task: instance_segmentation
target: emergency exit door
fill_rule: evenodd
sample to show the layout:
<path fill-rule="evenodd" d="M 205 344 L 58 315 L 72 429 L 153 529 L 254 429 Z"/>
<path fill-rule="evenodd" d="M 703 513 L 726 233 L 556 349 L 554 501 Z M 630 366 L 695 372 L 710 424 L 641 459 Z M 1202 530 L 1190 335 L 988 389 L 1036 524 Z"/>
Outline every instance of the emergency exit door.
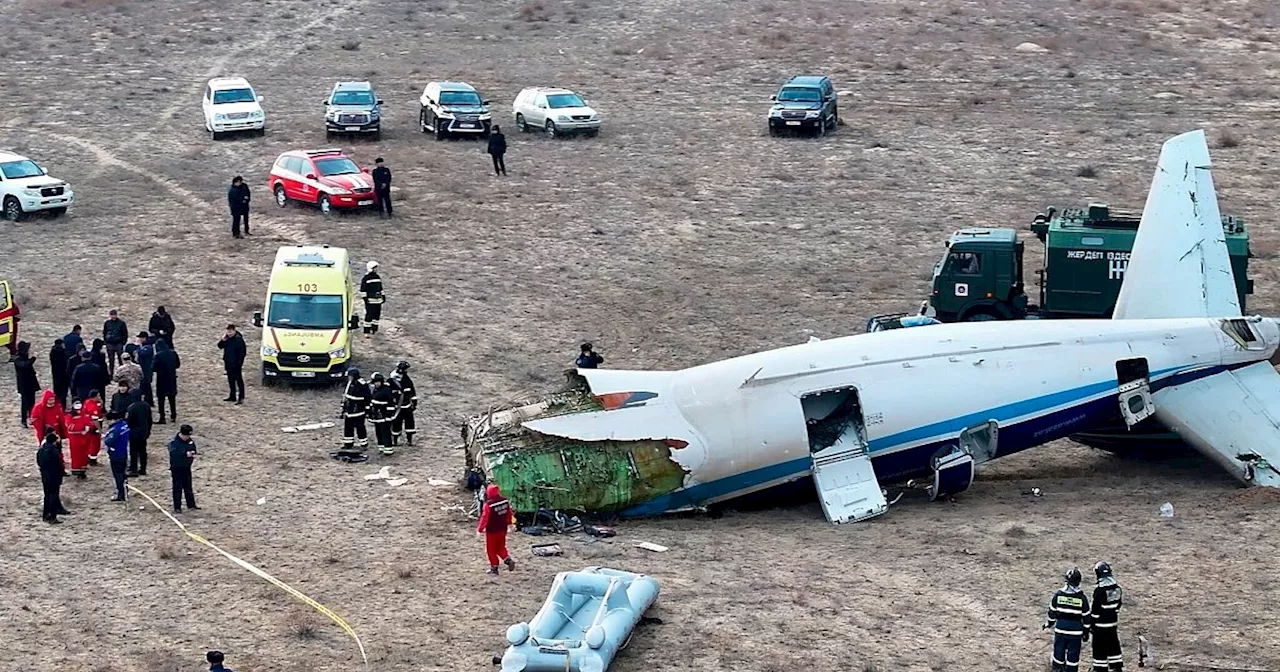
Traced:
<path fill-rule="evenodd" d="M 1119 405 L 1127 426 L 1132 427 L 1143 420 L 1153 415 L 1155 411 L 1149 385 L 1149 366 L 1145 357 L 1116 361 L 1117 378 L 1119 384 L 1118 395 Z"/>

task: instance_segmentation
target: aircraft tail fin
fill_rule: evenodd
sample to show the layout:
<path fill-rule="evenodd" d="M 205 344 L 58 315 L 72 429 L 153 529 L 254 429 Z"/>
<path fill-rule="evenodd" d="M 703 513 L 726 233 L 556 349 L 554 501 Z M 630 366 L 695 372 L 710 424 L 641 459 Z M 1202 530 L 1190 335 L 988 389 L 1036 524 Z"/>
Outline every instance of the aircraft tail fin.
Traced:
<path fill-rule="evenodd" d="M 1114 319 L 1132 319 L 1241 316 L 1241 312 L 1210 168 L 1210 159 L 1204 131 L 1196 130 L 1169 139 L 1163 145 L 1113 316 Z"/>

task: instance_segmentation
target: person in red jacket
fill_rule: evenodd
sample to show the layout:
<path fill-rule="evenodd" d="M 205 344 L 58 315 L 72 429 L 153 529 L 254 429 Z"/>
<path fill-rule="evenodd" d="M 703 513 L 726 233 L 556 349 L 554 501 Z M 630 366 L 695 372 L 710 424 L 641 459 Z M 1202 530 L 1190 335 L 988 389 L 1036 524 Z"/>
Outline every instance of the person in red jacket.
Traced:
<path fill-rule="evenodd" d="M 64 419 L 65 413 L 53 390 L 44 390 L 40 403 L 33 408 L 29 419 L 34 428 L 38 444 L 43 444 L 44 438 L 44 431 L 46 427 L 51 427 L 60 438 L 66 438 Z"/>
<path fill-rule="evenodd" d="M 84 410 L 82 402 L 76 401 L 73 405 L 71 413 L 66 416 L 65 424 L 69 447 L 71 473 L 79 479 L 85 479 L 89 458 L 89 452 L 97 426 L 96 421 Z"/>
<path fill-rule="evenodd" d="M 102 447 L 102 429 L 104 417 L 103 404 L 99 391 L 95 390 L 89 393 L 89 398 L 84 400 L 83 413 L 93 419 L 94 423 L 88 446 L 88 461 L 93 464 L 97 464 L 97 457 Z"/>
<path fill-rule="evenodd" d="M 477 529 L 477 535 L 483 534 L 490 568 L 485 572 L 496 576 L 499 572 L 499 560 L 505 563 L 509 571 L 514 570 L 515 562 L 510 558 L 506 545 L 507 532 L 512 523 L 512 509 L 509 501 L 502 497 L 499 486 L 491 483 L 487 488 L 486 495 Z"/>

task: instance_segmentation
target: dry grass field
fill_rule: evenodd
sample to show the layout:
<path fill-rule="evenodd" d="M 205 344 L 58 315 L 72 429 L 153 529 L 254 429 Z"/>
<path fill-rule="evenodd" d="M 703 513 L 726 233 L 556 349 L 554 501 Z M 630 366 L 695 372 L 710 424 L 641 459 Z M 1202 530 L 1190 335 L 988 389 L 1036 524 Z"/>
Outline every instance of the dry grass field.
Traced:
<path fill-rule="evenodd" d="M 76 321 L 95 331 L 112 307 L 137 331 L 158 303 L 175 314 L 183 363 L 179 409 L 203 451 L 194 482 L 203 510 L 182 515 L 193 530 L 333 608 L 362 636 L 374 672 L 489 669 L 508 625 L 533 616 L 555 572 L 597 563 L 652 574 L 662 582 L 660 601 L 612 668 L 618 672 L 848 670 L 1041 670 L 1051 638 L 1039 631 L 1044 605 L 1066 567 L 1110 559 L 1127 591 L 1122 631 L 1132 669 L 1141 631 L 1169 669 L 1280 669 L 1279 499 L 1238 487 L 1206 462 L 1139 464 L 1063 442 L 992 464 L 954 505 L 909 496 L 876 521 L 842 528 L 825 523 L 816 502 L 762 511 L 623 522 L 617 539 L 591 544 L 563 538 L 564 558 L 532 558 L 522 534 L 511 539 L 519 571 L 490 579 L 461 488 L 428 484 L 461 476 L 458 428 L 463 415 L 558 384 L 581 339 L 592 340 L 615 368 L 677 368 L 750 351 L 860 331 L 865 316 L 917 306 L 946 234 L 963 225 L 1025 226 L 1042 207 L 1098 200 L 1140 208 L 1162 140 L 1195 127 L 1209 130 L 1222 209 L 1251 223 L 1256 312 L 1280 313 L 1280 233 L 1274 225 L 1280 119 L 1280 5 L 1268 0 L 1014 0 L 921 2 L 822 0 L 260 0 L 0 0 L 0 146 L 28 154 L 74 186 L 79 202 L 66 218 L 4 222 L 0 276 L 16 283 L 26 336 L 41 354 Z M 65 486 L 66 525 L 41 524 L 32 437 L 18 426 L 15 394 L 0 420 L 0 669 L 28 672 L 165 672 L 200 669 L 205 649 L 223 649 L 234 670 L 299 672 L 364 669 L 352 641 L 319 614 L 186 537 L 155 509 L 113 504 L 107 466 Z M 283 435 L 280 427 L 337 416 L 338 392 L 263 389 L 252 370 L 246 406 L 227 405 L 216 341 L 226 321 L 242 323 L 253 353 L 260 334 L 246 323 L 261 301 L 275 248 L 303 242 L 349 247 L 357 263 L 378 259 L 389 291 L 382 334 L 357 352 L 366 373 L 410 359 L 422 399 L 420 445 L 357 467 L 328 460 L 339 430 Z M 361 163 L 385 156 L 405 194 L 393 221 L 274 206 L 265 188 L 268 166 L 282 150 L 325 145 L 320 101 L 338 78 L 373 79 L 388 106 L 383 140 L 340 143 Z M 416 129 L 418 95 L 431 79 L 463 79 L 479 87 L 505 125 L 520 87 L 551 83 L 580 89 L 607 119 L 598 139 L 552 140 L 509 130 L 508 179 L 494 179 L 478 142 L 433 140 Z M 769 138 L 762 118 L 776 85 L 800 71 L 834 76 L 846 125 L 823 140 Z M 199 93 L 209 76 L 243 73 L 266 98 L 267 136 L 210 141 L 202 128 Z M 252 238 L 231 240 L 223 193 L 235 173 L 254 187 Z M 151 441 L 158 469 L 136 485 L 165 502 L 164 426 Z M 362 478 L 383 463 L 410 481 L 399 488 Z M 632 548 L 632 539 L 671 546 L 663 555 Z M 1157 516 L 1166 500 L 1177 508 L 1173 521 Z M 1046 52 L 1015 51 L 1030 40 Z"/>

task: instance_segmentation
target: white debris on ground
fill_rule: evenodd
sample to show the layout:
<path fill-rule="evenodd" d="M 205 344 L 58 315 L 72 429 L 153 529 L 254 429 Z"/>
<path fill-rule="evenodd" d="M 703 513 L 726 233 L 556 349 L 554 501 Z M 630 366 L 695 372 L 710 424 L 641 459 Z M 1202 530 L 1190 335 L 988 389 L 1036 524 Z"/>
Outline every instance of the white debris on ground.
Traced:
<path fill-rule="evenodd" d="M 331 421 L 323 421 L 321 422 L 281 428 L 284 433 L 297 433 L 303 431 L 310 431 L 320 429 L 331 428 L 337 425 Z"/>
<path fill-rule="evenodd" d="M 382 466 L 380 470 L 376 473 L 363 476 L 365 480 L 385 480 L 390 478 L 390 466 Z"/>
<path fill-rule="evenodd" d="M 644 541 L 637 541 L 632 544 L 635 547 L 659 553 L 669 551 L 669 547 Z"/>
<path fill-rule="evenodd" d="M 1050 51 L 1043 46 L 1032 42 L 1025 42 L 1015 46 L 1015 51 L 1027 53 L 1046 53 Z"/>

